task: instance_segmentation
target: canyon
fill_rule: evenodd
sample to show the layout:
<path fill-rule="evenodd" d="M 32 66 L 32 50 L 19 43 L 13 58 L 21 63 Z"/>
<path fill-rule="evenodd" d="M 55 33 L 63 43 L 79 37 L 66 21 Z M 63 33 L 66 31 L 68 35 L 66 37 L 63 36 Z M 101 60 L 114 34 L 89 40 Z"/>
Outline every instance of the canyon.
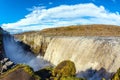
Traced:
<path fill-rule="evenodd" d="M 110 79 L 120 66 L 119 62 L 120 63 L 119 59 L 120 55 L 120 30 L 119 26 L 107 25 L 85 25 L 81 26 L 70 26 L 66 27 L 54 28 L 45 29 L 39 32 L 40 31 L 34 32 L 28 32 L 20 34 L 15 35 L 15 37 L 21 40 L 25 43 L 28 44 L 36 55 L 40 54 L 43 58 L 51 63 L 56 66 L 56 65 L 62 61 L 66 60 L 70 60 L 74 62 L 76 67 L 77 73 L 77 77 L 84 77 L 88 79 L 89 80 L 101 80 L 102 77 L 106 78 L 107 80 Z"/>
<path fill-rule="evenodd" d="M 83 25 L 81 26 L 74 26 L 62 27 L 45 29 L 40 31 L 35 31 L 18 34 L 16 34 L 13 36 L 6 32 L 3 32 L 3 43 L 5 52 L 5 56 L 7 56 L 13 62 L 18 64 L 23 63 L 21 64 L 26 64 L 33 68 L 34 71 L 37 71 L 42 68 L 46 66 L 56 66 L 61 62 L 65 60 L 69 60 L 73 62 L 74 62 L 76 69 L 76 76 L 78 77 L 85 78 L 88 80 L 101 80 L 103 77 L 107 80 L 111 79 L 114 73 L 119 69 L 120 65 L 120 59 L 119 61 L 120 53 L 120 28 L 119 26 L 107 25 Z M 25 45 L 29 47 L 26 49 Z M 15 47 L 10 47 L 13 46 Z"/>

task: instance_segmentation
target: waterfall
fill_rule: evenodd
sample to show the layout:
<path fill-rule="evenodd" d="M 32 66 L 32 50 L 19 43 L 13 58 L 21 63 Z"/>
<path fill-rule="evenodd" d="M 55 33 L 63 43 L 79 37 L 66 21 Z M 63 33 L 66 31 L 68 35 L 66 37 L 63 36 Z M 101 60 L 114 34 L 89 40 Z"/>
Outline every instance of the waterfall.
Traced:
<path fill-rule="evenodd" d="M 26 64 L 32 67 L 34 71 L 40 70 L 39 69 L 44 67 L 48 65 L 50 64 L 46 61 L 44 60 L 43 59 L 40 55 L 36 56 L 31 52 L 27 50 L 25 50 L 21 44 L 16 40 L 15 41 L 14 37 L 7 32 L 3 31 L 3 41 L 5 53 L 6 57 L 7 57 L 12 61 L 17 64 Z"/>
<path fill-rule="evenodd" d="M 48 47 L 45 54 L 44 59 L 48 60 L 49 61 L 55 65 L 56 65 L 62 61 L 65 60 L 70 60 L 74 62 L 76 67 L 77 72 L 77 76 L 80 77 L 84 77 L 88 79 L 89 80 L 101 80 L 102 77 L 106 78 L 108 80 L 113 74 L 113 73 L 117 71 L 117 70 L 120 66 L 120 37 L 57 37 L 53 38 Z"/>
<path fill-rule="evenodd" d="M 77 75 L 75 76 L 80 77 L 87 78 L 87 80 L 101 80 L 102 77 L 106 78 L 106 80 L 109 80 L 113 74 L 114 73 L 115 73 L 120 66 L 120 37 L 83 37 L 85 36 L 77 37 L 52 37 L 51 41 L 50 41 L 44 56 L 44 58 L 39 55 L 40 56 L 36 56 L 30 51 L 23 48 L 25 47 L 21 45 L 20 42 L 15 39 L 14 38 L 14 37 L 7 33 L 8 32 L 3 31 L 3 41 L 5 53 L 6 57 L 7 57 L 12 61 L 17 64 L 26 64 L 30 66 L 36 71 L 46 66 L 50 65 L 47 61 L 51 62 L 52 64 L 56 66 L 58 64 L 62 61 L 66 60 L 70 60 L 74 62 L 76 67 Z"/>

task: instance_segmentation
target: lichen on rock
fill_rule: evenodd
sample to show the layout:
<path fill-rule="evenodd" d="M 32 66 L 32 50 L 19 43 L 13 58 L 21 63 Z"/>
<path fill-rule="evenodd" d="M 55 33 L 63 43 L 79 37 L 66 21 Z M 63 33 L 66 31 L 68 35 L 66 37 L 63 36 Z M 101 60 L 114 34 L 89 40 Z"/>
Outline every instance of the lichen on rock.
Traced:
<path fill-rule="evenodd" d="M 75 64 L 71 61 L 70 60 L 66 60 L 62 62 L 57 65 L 53 71 L 53 76 L 75 76 L 76 72 Z"/>

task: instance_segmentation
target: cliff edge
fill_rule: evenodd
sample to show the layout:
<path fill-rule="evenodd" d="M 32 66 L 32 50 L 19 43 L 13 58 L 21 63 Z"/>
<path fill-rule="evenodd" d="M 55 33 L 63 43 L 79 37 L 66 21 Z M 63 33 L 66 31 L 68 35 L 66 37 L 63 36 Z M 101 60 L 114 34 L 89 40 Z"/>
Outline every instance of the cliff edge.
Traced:
<path fill-rule="evenodd" d="M 73 37 L 88 36 L 104 36 L 106 37 L 113 36 L 115 37 L 120 36 L 120 26 L 110 25 L 78 25 L 76 26 L 72 26 L 62 27 L 50 28 L 44 29 L 40 31 L 35 31 L 27 32 L 19 34 L 14 35 L 16 38 L 20 40 L 29 45 L 30 45 L 31 48 L 33 52 L 37 54 L 41 54 L 43 57 L 45 53 L 48 45 L 50 41 L 51 41 L 53 37 L 64 37 L 62 36 L 66 37 L 64 36 L 69 37 Z"/>
<path fill-rule="evenodd" d="M 119 26 L 105 25 L 83 25 L 81 26 L 74 26 L 55 28 L 45 29 L 41 31 L 33 32 L 29 32 L 16 35 L 14 36 L 17 38 L 21 40 L 27 44 L 31 46 L 31 48 L 33 51 L 37 49 L 37 54 L 41 54 L 44 58 L 46 60 L 50 62 L 56 66 L 56 65 L 62 61 L 66 60 L 70 60 L 74 62 L 76 67 L 77 75 L 79 77 L 87 78 L 89 80 L 101 80 L 103 77 L 108 80 L 110 79 L 120 66 L 120 60 L 119 62 L 120 52 L 120 28 Z"/>

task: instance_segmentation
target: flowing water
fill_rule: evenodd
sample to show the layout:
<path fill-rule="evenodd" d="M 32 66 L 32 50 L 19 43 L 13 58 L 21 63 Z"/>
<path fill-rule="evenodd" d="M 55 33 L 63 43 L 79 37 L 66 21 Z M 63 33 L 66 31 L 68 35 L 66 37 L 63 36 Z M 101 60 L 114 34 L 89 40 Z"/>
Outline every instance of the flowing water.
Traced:
<path fill-rule="evenodd" d="M 78 77 L 84 77 L 88 79 L 89 80 L 101 80 L 102 77 L 104 77 L 108 80 L 112 75 L 112 73 L 116 72 L 116 71 L 120 66 L 120 37 L 56 37 L 58 38 L 53 38 L 48 47 L 45 54 L 44 59 L 48 60 L 49 61 L 55 65 L 56 65 L 62 61 L 65 60 L 70 60 L 74 62 L 76 66 L 77 74 Z"/>
<path fill-rule="evenodd" d="M 39 69 L 44 67 L 48 65 L 50 64 L 46 61 L 44 60 L 43 59 L 40 55 L 38 56 L 33 55 L 33 53 L 23 48 L 23 47 L 20 43 L 19 41 L 15 40 L 13 36 L 12 36 L 8 33 L 4 31 L 3 32 L 3 41 L 5 53 L 6 57 L 7 57 L 12 61 L 17 64 L 26 64 L 32 67 L 34 70 L 35 71 L 39 70 Z"/>
<path fill-rule="evenodd" d="M 33 53 L 23 48 L 23 46 L 18 42 L 20 41 L 15 40 L 13 36 L 4 31 L 3 34 L 3 40 L 5 52 L 6 57 L 10 58 L 10 60 L 17 64 L 21 64 L 20 63 L 29 65 L 30 66 L 36 71 L 45 66 L 51 65 L 46 61 L 52 62 L 51 63 L 54 65 L 56 65 L 60 63 L 61 61 L 66 60 L 70 60 L 74 62 L 76 67 L 77 73 L 77 77 L 84 77 L 88 79 L 89 80 L 101 80 L 102 77 L 106 78 L 108 80 L 110 79 L 113 73 L 117 71 L 117 70 L 120 66 L 120 37 L 54 37 L 50 42 L 47 48 L 44 58 L 40 57 L 42 56 L 37 56 L 33 55 Z"/>

